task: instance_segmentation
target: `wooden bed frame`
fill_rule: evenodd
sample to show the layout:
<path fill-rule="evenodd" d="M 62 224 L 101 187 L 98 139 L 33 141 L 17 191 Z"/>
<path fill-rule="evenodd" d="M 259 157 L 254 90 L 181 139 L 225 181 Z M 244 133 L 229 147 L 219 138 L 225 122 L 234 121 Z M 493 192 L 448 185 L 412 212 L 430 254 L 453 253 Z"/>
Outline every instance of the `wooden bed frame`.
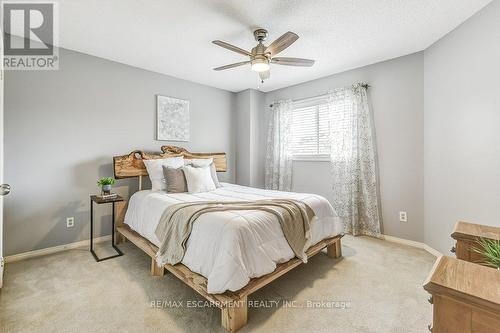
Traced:
<path fill-rule="evenodd" d="M 207 289 L 207 278 L 193 272 L 183 264 L 171 265 L 167 264 L 163 267 L 156 266 L 155 255 L 158 248 L 153 244 L 123 223 L 127 206 L 127 202 L 117 202 L 116 207 L 115 227 L 117 232 L 116 245 L 127 239 L 133 243 L 151 257 L 151 275 L 156 276 L 163 276 L 166 271 L 170 272 L 206 299 L 221 309 L 222 317 L 222 325 L 228 332 L 235 332 L 247 323 L 247 297 L 251 294 L 303 263 L 300 259 L 294 258 L 287 262 L 278 265 L 274 272 L 251 280 L 246 286 L 235 292 L 226 291 L 222 294 L 208 294 Z M 173 146 L 161 146 L 162 153 L 147 153 L 136 150 L 127 155 L 114 157 L 114 173 L 116 179 L 139 177 L 139 188 L 142 188 L 142 176 L 146 176 L 147 172 L 142 159 L 156 159 L 171 156 L 183 156 L 187 158 L 213 158 L 217 171 L 222 172 L 227 171 L 227 162 L 225 153 L 192 153 L 182 148 Z M 328 257 L 337 258 L 342 257 L 341 242 L 342 234 L 331 238 L 323 240 L 306 251 L 308 258 L 312 257 L 326 248 Z"/>

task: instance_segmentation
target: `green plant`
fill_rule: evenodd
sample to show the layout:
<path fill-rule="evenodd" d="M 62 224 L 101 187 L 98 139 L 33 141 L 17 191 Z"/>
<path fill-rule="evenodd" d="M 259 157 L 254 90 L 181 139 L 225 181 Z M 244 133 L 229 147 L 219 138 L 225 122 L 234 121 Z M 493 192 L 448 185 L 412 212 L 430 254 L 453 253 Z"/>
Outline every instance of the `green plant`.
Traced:
<path fill-rule="evenodd" d="M 97 185 L 103 187 L 101 186 L 107 185 L 111 185 L 115 184 L 116 180 L 114 178 L 110 177 L 103 177 L 97 181 Z"/>
<path fill-rule="evenodd" d="M 477 242 L 479 246 L 472 248 L 473 251 L 482 254 L 485 258 L 482 263 L 488 266 L 500 269 L 500 240 L 493 240 L 481 238 Z"/>

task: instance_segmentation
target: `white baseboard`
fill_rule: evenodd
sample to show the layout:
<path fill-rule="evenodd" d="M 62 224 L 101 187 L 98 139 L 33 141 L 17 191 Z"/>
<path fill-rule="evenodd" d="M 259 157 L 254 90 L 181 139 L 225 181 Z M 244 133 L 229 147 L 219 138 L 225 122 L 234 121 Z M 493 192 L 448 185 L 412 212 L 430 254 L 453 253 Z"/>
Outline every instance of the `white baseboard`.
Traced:
<path fill-rule="evenodd" d="M 27 259 L 36 257 L 55 253 L 67 250 L 79 248 L 84 247 L 89 247 L 90 243 L 90 239 L 76 242 L 57 246 L 31 251 L 13 255 L 5 257 L 5 263 L 9 263 Z M 111 235 L 108 235 L 100 237 L 94 238 L 94 244 L 103 242 L 111 240 Z"/>
<path fill-rule="evenodd" d="M 430 253 L 431 254 L 437 257 L 443 256 L 443 254 L 439 251 L 431 247 L 426 244 L 425 243 L 423 249 Z"/>
<path fill-rule="evenodd" d="M 384 239 L 390 242 L 407 245 L 410 246 L 423 249 L 427 251 L 429 253 L 437 257 L 442 256 L 442 253 L 424 243 L 405 239 L 392 236 L 388 235 L 383 235 L 383 239 Z"/>

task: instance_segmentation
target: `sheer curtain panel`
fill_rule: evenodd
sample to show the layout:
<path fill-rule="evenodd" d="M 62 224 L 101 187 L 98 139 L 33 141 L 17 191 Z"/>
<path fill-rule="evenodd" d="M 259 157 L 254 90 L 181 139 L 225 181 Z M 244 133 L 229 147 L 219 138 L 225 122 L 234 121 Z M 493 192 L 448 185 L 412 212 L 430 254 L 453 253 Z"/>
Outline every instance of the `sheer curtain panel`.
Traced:
<path fill-rule="evenodd" d="M 371 111 L 368 100 L 366 84 L 356 84 L 349 88 L 338 89 L 329 93 L 331 122 L 342 126 L 333 126 L 330 134 L 331 142 L 331 154 L 332 184 L 333 194 L 332 203 L 338 215 L 344 220 L 345 232 L 355 235 L 366 235 L 380 237 L 381 233 L 381 223 L 378 191 L 378 181 L 375 136 Z"/>
<path fill-rule="evenodd" d="M 292 109 L 292 100 L 285 100 L 273 103 L 272 114 L 270 118 L 267 141 L 266 165 L 265 174 L 265 185 L 267 189 L 286 191 L 291 191 L 292 179 L 292 118 L 293 114 Z"/>

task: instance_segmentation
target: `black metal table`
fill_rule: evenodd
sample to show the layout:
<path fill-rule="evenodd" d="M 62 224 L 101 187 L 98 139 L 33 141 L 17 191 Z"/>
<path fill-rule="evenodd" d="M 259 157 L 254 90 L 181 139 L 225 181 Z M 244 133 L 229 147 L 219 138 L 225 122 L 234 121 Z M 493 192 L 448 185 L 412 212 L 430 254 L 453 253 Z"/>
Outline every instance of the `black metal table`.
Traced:
<path fill-rule="evenodd" d="M 97 262 L 117 257 L 124 255 L 119 248 L 115 244 L 114 237 L 115 229 L 114 225 L 115 217 L 115 202 L 124 201 L 123 197 L 119 196 L 119 195 L 111 199 L 103 199 L 95 195 L 91 195 L 90 198 L 90 251 Z M 111 232 L 112 237 L 111 242 L 112 242 L 112 246 L 118 254 L 103 258 L 99 258 L 94 251 L 93 246 L 93 203 L 100 204 L 112 203 L 112 234 Z"/>

